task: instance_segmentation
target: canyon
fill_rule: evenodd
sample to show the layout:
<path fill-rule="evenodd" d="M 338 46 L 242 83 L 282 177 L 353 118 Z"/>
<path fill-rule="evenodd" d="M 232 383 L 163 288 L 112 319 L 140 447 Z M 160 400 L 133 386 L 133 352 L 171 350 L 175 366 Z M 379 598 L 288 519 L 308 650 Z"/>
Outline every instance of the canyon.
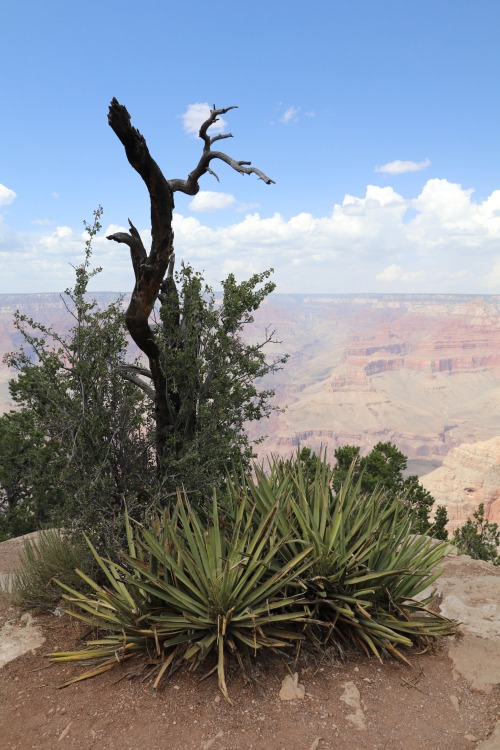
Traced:
<path fill-rule="evenodd" d="M 266 301 L 255 317 L 253 328 L 261 333 L 264 324 L 269 322 L 290 358 L 282 371 L 273 376 L 271 384 L 276 390 L 276 403 L 285 410 L 273 416 L 266 430 L 269 436 L 260 447 L 261 454 L 271 452 L 287 454 L 300 444 L 315 448 L 326 447 L 331 456 L 337 445 L 358 444 L 365 453 L 380 441 L 392 441 L 408 456 L 411 469 L 421 474 L 439 466 L 450 450 L 464 443 L 474 443 L 490 439 L 500 434 L 500 296 L 479 297 L 462 295 L 362 295 L 330 296 L 275 295 Z"/>
<path fill-rule="evenodd" d="M 336 447 L 354 443 L 367 453 L 378 441 L 392 441 L 409 458 L 410 471 L 422 475 L 439 467 L 453 448 L 492 440 L 500 434 L 500 295 L 292 295 L 274 294 L 266 299 L 242 334 L 251 341 L 263 340 L 266 330 L 274 332 L 274 343 L 269 346 L 268 355 L 287 352 L 290 358 L 282 370 L 267 378 L 261 385 L 275 389 L 274 403 L 281 408 L 266 422 L 251 426 L 251 438 L 268 435 L 256 448 L 260 459 L 271 452 L 286 456 L 305 444 L 316 450 L 326 448 L 331 458 Z M 60 294 L 34 294 L 30 295 L 0 295 L 0 356 L 19 347 L 20 337 L 13 325 L 14 310 L 63 332 L 73 323 Z M 0 366 L 0 411 L 11 407 L 6 383 L 12 375 L 4 364 Z M 112 293 L 95 294 L 100 305 L 106 306 L 119 295 Z M 465 453 L 459 461 L 470 462 Z"/>

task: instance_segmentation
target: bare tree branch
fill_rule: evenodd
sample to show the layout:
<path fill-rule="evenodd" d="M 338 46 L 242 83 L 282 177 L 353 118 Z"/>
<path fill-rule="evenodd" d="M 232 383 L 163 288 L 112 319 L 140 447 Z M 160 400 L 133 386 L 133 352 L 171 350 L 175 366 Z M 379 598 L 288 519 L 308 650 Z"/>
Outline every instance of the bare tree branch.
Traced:
<path fill-rule="evenodd" d="M 175 427 L 181 406 L 177 393 L 169 394 L 167 375 L 165 368 L 169 366 L 162 359 L 156 335 L 149 322 L 156 301 L 159 297 L 163 304 L 178 306 L 178 298 L 173 277 L 173 242 L 174 236 L 172 225 L 175 192 L 180 191 L 193 196 L 199 191 L 198 179 L 207 173 L 217 176 L 209 164 L 215 159 L 219 159 L 241 174 L 255 174 L 267 184 L 274 182 L 261 171 L 255 168 L 247 161 L 238 161 L 221 152 L 211 150 L 213 143 L 232 137 L 230 133 L 209 136 L 208 129 L 235 106 L 219 109 L 213 108 L 208 119 L 201 126 L 199 134 L 204 143 L 203 151 L 198 164 L 185 180 L 177 179 L 167 180 L 156 162 L 151 156 L 144 137 L 131 123 L 131 118 L 126 108 L 113 98 L 109 107 L 108 122 L 124 147 L 128 161 L 145 183 L 149 193 L 151 212 L 151 247 L 148 254 L 137 230 L 129 219 L 130 232 L 117 232 L 106 238 L 127 245 L 130 250 L 135 279 L 135 284 L 125 316 L 127 328 L 137 346 L 147 355 L 149 364 L 148 376 L 128 367 L 121 372 L 124 378 L 133 382 L 154 399 L 158 466 L 162 464 L 168 436 Z M 151 379 L 154 389 L 140 379 L 141 374 Z M 173 307 L 172 322 L 179 326 Z"/>
<path fill-rule="evenodd" d="M 152 380 L 152 374 L 150 370 L 146 368 L 137 365 L 131 364 L 120 364 L 116 369 L 116 371 L 121 373 L 127 371 L 129 371 L 148 378 Z"/>
<path fill-rule="evenodd" d="M 216 109 L 214 104 L 214 108 L 210 111 L 210 115 L 205 122 L 201 125 L 199 133 L 199 137 L 203 139 L 205 143 L 205 148 L 208 149 L 210 148 L 211 138 L 207 132 L 209 128 L 219 120 L 219 116 L 225 114 L 231 110 L 238 108 L 237 105 L 232 105 L 226 108 Z"/>
<path fill-rule="evenodd" d="M 174 204 L 172 191 L 161 170 L 150 154 L 144 137 L 131 123 L 131 118 L 126 108 L 113 98 L 109 108 L 108 120 L 111 127 L 124 146 L 129 163 L 143 179 L 150 195 L 152 245 L 148 256 L 143 246 L 139 234 L 130 221 L 130 234 L 122 233 L 110 234 L 109 239 L 126 244 L 130 247 L 136 282 L 126 314 L 127 327 L 134 341 L 147 356 L 157 359 L 159 354 L 157 345 L 148 322 L 169 262 L 173 247 L 172 219 Z"/>
<path fill-rule="evenodd" d="M 130 233 L 118 232 L 106 237 L 106 239 L 115 241 L 119 243 L 123 243 L 128 245 L 130 249 L 132 263 L 136 278 L 141 264 L 146 262 L 147 258 L 147 254 L 138 231 L 132 223 L 130 219 L 128 219 L 130 227 Z"/>
<path fill-rule="evenodd" d="M 116 368 L 122 378 L 127 381 L 132 383 L 137 386 L 153 401 L 155 400 L 155 392 L 154 388 L 145 383 L 143 380 L 132 372 L 129 371 L 125 368 Z"/>
<path fill-rule="evenodd" d="M 222 152 L 211 150 L 211 146 L 217 141 L 228 138 L 233 138 L 232 134 L 220 134 L 210 137 L 206 131 L 218 120 L 219 116 L 237 107 L 233 105 L 227 108 L 211 110 L 209 118 L 201 125 L 199 136 L 204 142 L 203 152 L 198 164 L 186 180 L 176 179 L 169 180 L 169 184 L 173 192 L 182 192 L 188 195 L 196 195 L 199 191 L 198 179 L 208 172 L 219 180 L 218 176 L 210 169 L 210 162 L 214 159 L 219 159 L 241 174 L 255 174 L 267 184 L 275 184 L 273 180 L 260 170 L 251 166 L 251 161 L 238 161 Z"/>
<path fill-rule="evenodd" d="M 212 144 L 216 141 L 233 137 L 231 133 L 224 134 L 222 133 L 212 137 L 210 140 L 210 144 Z"/>

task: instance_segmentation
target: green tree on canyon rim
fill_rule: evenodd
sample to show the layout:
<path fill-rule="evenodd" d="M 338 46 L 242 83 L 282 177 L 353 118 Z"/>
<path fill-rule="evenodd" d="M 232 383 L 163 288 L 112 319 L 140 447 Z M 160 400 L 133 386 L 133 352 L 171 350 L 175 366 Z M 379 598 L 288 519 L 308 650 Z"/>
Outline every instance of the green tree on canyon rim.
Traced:
<path fill-rule="evenodd" d="M 416 474 L 405 477 L 404 473 L 407 467 L 407 458 L 392 442 L 378 442 L 366 456 L 361 456 L 359 446 L 347 445 L 336 449 L 334 454 L 336 462 L 333 473 L 333 488 L 338 491 L 349 472 L 352 464 L 354 464 L 354 477 L 360 481 L 362 491 L 368 494 L 380 487 L 390 497 L 401 497 L 414 514 L 414 530 L 419 533 L 426 533 L 431 527 L 429 514 L 435 499 L 420 483 Z M 437 532 L 439 538 L 446 538 L 443 523 L 442 513 L 439 514 Z"/>
<path fill-rule="evenodd" d="M 185 265 L 175 273 L 172 222 L 175 191 L 194 195 L 199 191 L 198 179 L 211 170 L 212 159 L 220 159 L 242 174 L 255 174 L 267 184 L 273 183 L 261 171 L 212 149 L 213 143 L 231 135 L 208 136 L 208 130 L 227 109 L 212 111 L 200 130 L 204 150 L 198 164 L 185 180 L 166 180 L 150 154 L 143 136 L 132 126 L 127 110 L 114 99 L 110 106 L 108 121 L 124 146 L 130 163 L 147 184 L 151 203 L 151 247 L 148 254 L 137 230 L 129 220 L 130 231 L 116 233 L 107 238 L 129 246 L 136 282 L 125 316 L 119 302 L 102 311 L 88 296 L 88 283 L 100 269 L 90 269 L 91 243 L 100 229 L 101 208 L 94 212 L 94 224 L 85 224 L 88 237 L 83 265 L 77 266 L 75 288 L 66 290 L 65 303 L 75 323 L 66 337 L 17 313 L 15 322 L 25 347 L 7 357 L 7 363 L 20 374 L 11 385 L 11 394 L 21 409 L 0 419 L 0 444 L 17 460 L 4 462 L 1 483 L 12 524 L 17 517 L 17 531 L 57 516 L 60 512 L 92 528 L 91 518 L 105 517 L 111 528 L 120 522 L 125 503 L 138 518 L 153 502 L 167 503 L 183 485 L 194 502 L 210 496 L 210 488 L 223 482 L 228 464 L 249 461 L 253 451 L 243 424 L 268 416 L 274 407 L 268 401 L 274 392 L 259 388 L 255 380 L 281 367 L 287 357 L 277 357 L 268 362 L 264 350 L 275 334 L 267 328 L 263 341 L 251 344 L 243 340 L 242 330 L 253 323 L 253 313 L 274 287 L 268 270 L 238 284 L 232 274 L 223 283 L 222 299 L 218 301 L 199 273 Z M 147 363 L 125 361 L 126 330 L 147 359 Z"/>
<path fill-rule="evenodd" d="M 113 98 L 108 113 L 109 124 L 124 147 L 128 161 L 145 183 L 149 193 L 151 214 L 151 246 L 148 253 L 135 226 L 129 219 L 129 231 L 110 234 L 107 239 L 128 245 L 135 277 L 135 284 L 124 318 L 131 338 L 147 359 L 148 367 L 128 366 L 121 371 L 152 399 L 155 430 L 155 460 L 158 479 L 167 492 L 175 492 L 176 487 L 183 485 L 195 495 L 221 480 L 226 464 L 241 457 L 248 459 L 252 453 L 243 423 L 268 416 L 273 408 L 268 401 L 273 391 L 259 389 L 255 381 L 282 366 L 287 357 L 277 357 L 268 363 L 263 349 L 273 338 L 274 332 L 267 330 L 264 341 L 254 344 L 245 343 L 241 335 L 243 328 L 253 322 L 252 314 L 275 286 L 269 279 L 270 271 L 253 275 L 248 281 L 238 284 L 232 274 L 224 281 L 220 306 L 201 277 L 188 266 L 174 274 L 174 236 L 172 226 L 175 192 L 196 195 L 199 191 L 199 179 L 208 173 L 218 178 L 212 167 L 213 160 L 222 161 L 240 174 L 254 174 L 268 185 L 274 182 L 249 162 L 236 160 L 213 147 L 216 142 L 232 137 L 230 133 L 211 136 L 208 131 L 220 117 L 236 107 L 213 109 L 198 133 L 204 145 L 198 163 L 185 179 L 166 179 L 150 153 L 144 137 L 132 124 L 127 109 Z M 159 324 L 152 324 L 151 318 L 157 299 L 160 303 Z"/>
<path fill-rule="evenodd" d="M 360 446 L 347 445 L 337 448 L 334 453 L 335 463 L 331 471 L 333 492 L 338 493 L 347 480 L 354 483 L 358 482 L 362 493 L 370 495 L 381 489 L 388 501 L 399 497 L 413 514 L 413 530 L 418 533 L 430 533 L 435 539 L 444 541 L 448 539 L 446 527 L 448 520 L 447 512 L 445 506 L 438 506 L 432 524 L 429 517 L 431 509 L 435 501 L 431 494 L 420 484 L 417 475 L 403 476 L 407 466 L 407 457 L 391 442 L 378 442 L 366 456 L 362 457 Z M 318 465 L 327 462 L 326 451 L 320 451 L 319 455 L 309 447 L 304 446 L 299 451 L 295 460 L 300 462 L 302 474 L 312 484 L 318 470 Z M 283 462 L 288 468 L 292 468 L 293 460 L 289 459 Z"/>
<path fill-rule="evenodd" d="M 3 524 L 13 533 L 31 531 L 41 525 L 67 523 L 69 519 L 76 520 L 104 542 L 113 539 L 121 524 L 125 502 L 133 511 L 144 498 L 144 475 L 148 470 L 150 448 L 147 443 L 147 403 L 142 393 L 120 376 L 127 340 L 120 300 L 102 310 L 88 295 L 88 283 L 100 269 L 90 270 L 91 242 L 99 230 L 102 210 L 97 209 L 92 226 L 86 224 L 87 238 L 84 261 L 75 268 L 75 286 L 66 290 L 63 298 L 71 325 L 67 333 L 55 330 L 17 312 L 13 321 L 22 342 L 18 351 L 7 355 L 5 362 L 19 375 L 9 383 L 11 396 L 18 408 L 0 417 L 0 483 L 3 488 L 5 511 L 2 515 Z"/>

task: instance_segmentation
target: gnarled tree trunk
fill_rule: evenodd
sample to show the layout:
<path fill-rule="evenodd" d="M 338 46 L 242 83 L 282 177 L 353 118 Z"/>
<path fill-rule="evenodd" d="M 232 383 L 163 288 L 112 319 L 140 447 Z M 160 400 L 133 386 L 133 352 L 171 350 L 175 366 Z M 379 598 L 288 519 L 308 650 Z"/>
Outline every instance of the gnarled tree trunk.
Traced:
<path fill-rule="evenodd" d="M 207 131 L 219 117 L 235 107 L 211 110 L 210 116 L 201 126 L 199 134 L 204 144 L 202 154 L 196 168 L 184 179 L 166 179 L 158 165 L 151 156 L 144 137 L 131 123 L 131 118 L 126 108 L 113 97 L 109 109 L 108 120 L 111 127 L 124 146 L 129 163 L 143 179 L 149 192 L 151 209 L 151 247 L 148 253 L 136 228 L 129 219 L 130 232 L 118 232 L 106 238 L 129 246 L 135 278 L 135 285 L 126 314 L 126 324 L 132 338 L 149 361 L 149 371 L 145 368 L 124 367 L 123 374 L 153 396 L 156 425 L 157 470 L 161 473 L 168 443 L 168 435 L 178 427 L 181 405 L 177 395 L 169 393 L 166 368 L 169 362 L 162 361 L 159 343 L 149 321 L 158 296 L 163 295 L 162 304 L 175 304 L 175 295 L 168 294 L 172 281 L 174 238 L 172 223 L 175 191 L 194 196 L 199 190 L 199 178 L 208 172 L 218 178 L 210 167 L 211 161 L 218 158 L 242 174 L 255 174 L 267 184 L 272 184 L 273 180 L 247 162 L 234 160 L 222 152 L 212 150 L 212 145 L 219 140 L 230 138 L 232 134 L 219 134 L 210 138 Z M 153 389 L 140 379 L 141 374 L 151 380 Z"/>

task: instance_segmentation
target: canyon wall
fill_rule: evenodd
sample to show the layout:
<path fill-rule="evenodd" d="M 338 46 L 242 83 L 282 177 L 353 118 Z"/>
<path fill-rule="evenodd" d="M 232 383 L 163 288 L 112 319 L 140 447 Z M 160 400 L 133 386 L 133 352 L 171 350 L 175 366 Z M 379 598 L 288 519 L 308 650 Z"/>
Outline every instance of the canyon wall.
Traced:
<path fill-rule="evenodd" d="M 269 437 L 259 450 L 287 454 L 300 443 L 316 449 L 327 444 L 331 456 L 335 447 L 348 443 L 360 445 L 365 452 L 379 441 L 393 441 L 412 461 L 412 469 L 424 471 L 441 463 L 451 448 L 488 439 L 500 434 L 500 296 L 430 295 L 275 296 L 259 310 L 254 329 L 271 320 L 283 349 L 291 354 L 285 369 L 269 381 L 276 388 L 276 402 L 287 410 L 274 417 L 266 431 Z"/>
<path fill-rule="evenodd" d="M 273 295 L 266 300 L 243 335 L 252 340 L 262 339 L 267 325 L 275 330 L 275 338 L 283 343 L 271 346 L 269 352 L 289 352 L 290 358 L 283 370 L 268 378 L 265 385 L 276 389 L 275 403 L 285 410 L 267 422 L 252 426 L 252 436 L 269 435 L 259 447 L 260 456 L 272 451 L 287 455 L 299 445 L 328 446 L 330 457 L 337 446 L 349 443 L 359 445 L 367 452 L 378 441 L 392 441 L 410 458 L 413 470 L 427 470 L 441 463 L 452 447 L 489 440 L 500 433 L 500 296 L 428 295 Z M 0 354 L 16 349 L 21 341 L 11 322 L 15 309 L 61 331 L 69 328 L 72 321 L 59 294 L 38 295 L 0 295 Z M 11 375 L 5 365 L 0 365 L 0 408 L 10 408 L 6 382 Z M 117 294 L 96 294 L 102 306 L 117 298 Z"/>
<path fill-rule="evenodd" d="M 484 505 L 486 520 L 500 523 L 500 436 L 490 440 L 472 444 L 464 444 L 451 450 L 444 459 L 442 466 L 422 477 L 421 484 L 435 497 L 436 505 L 445 505 L 449 520 L 448 528 L 452 531 L 463 524 L 463 522 L 475 512 L 480 504 Z"/>

